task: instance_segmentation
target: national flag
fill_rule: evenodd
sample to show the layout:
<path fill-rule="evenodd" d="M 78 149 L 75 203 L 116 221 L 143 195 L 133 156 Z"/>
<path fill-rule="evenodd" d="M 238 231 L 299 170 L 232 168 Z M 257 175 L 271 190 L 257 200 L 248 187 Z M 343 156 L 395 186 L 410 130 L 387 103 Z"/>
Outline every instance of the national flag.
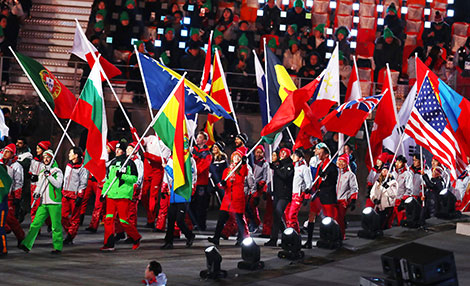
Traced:
<path fill-rule="evenodd" d="M 201 79 L 200 89 L 207 93 L 210 91 L 211 84 L 210 79 L 210 74 L 212 70 L 211 66 L 212 62 L 212 48 L 211 41 L 213 32 L 211 30 L 210 38 L 209 36 L 208 42 L 208 46 L 207 48 L 205 62 Z"/>
<path fill-rule="evenodd" d="M 393 152 L 396 150 L 400 140 L 400 135 L 404 130 L 411 113 L 416 98 L 417 92 L 417 84 L 416 81 L 410 90 L 403 104 L 402 105 L 398 114 L 399 121 L 401 126 L 395 125 L 395 126 L 391 135 L 383 140 L 383 146 L 387 149 Z M 409 162 L 411 162 L 413 154 L 416 152 L 416 143 L 413 138 L 405 134 L 402 142 L 404 149 L 406 153 L 403 154 L 402 148 L 398 148 L 397 155 L 404 155 Z"/>
<path fill-rule="evenodd" d="M 417 59 L 417 77 L 420 79 L 425 76 L 427 71 L 429 71 L 428 76 L 438 99 L 456 136 L 457 141 L 465 154 L 470 155 L 470 101 L 460 95 L 452 89 L 443 81 L 439 78 L 431 71 L 428 68 L 421 60 Z"/>
<path fill-rule="evenodd" d="M 431 152 L 440 163 L 449 169 L 452 181 L 457 180 L 457 175 L 465 170 L 464 159 L 466 162 L 466 157 L 462 152 L 447 117 L 436 96 L 435 91 L 427 75 L 424 79 L 413 108 L 407 125 L 405 129 L 405 133 L 414 138 L 417 143 Z"/>
<path fill-rule="evenodd" d="M 95 60 L 100 54 L 96 48 L 86 37 L 77 20 L 76 25 L 73 46 L 71 52 L 81 59 L 87 62 L 91 69 L 94 65 Z M 99 60 L 102 67 L 108 78 L 108 80 L 123 73 L 115 66 L 102 57 L 100 57 Z M 104 80 L 103 76 L 101 80 Z"/>
<path fill-rule="evenodd" d="M 377 95 L 362 98 L 344 103 L 327 115 L 321 122 L 326 128 L 329 131 L 337 132 L 345 134 L 349 136 L 355 136 L 367 117 L 382 99 L 383 94 Z"/>
<path fill-rule="evenodd" d="M 175 193 L 189 200 L 192 193 L 192 182 L 191 159 L 189 149 L 189 140 L 185 117 L 185 89 L 184 84 L 185 80 L 182 76 L 173 90 L 173 91 L 162 106 L 156 116 L 156 121 L 153 127 L 158 135 L 166 146 L 172 151 L 173 161 L 173 185 Z"/>
<path fill-rule="evenodd" d="M 373 126 L 370 135 L 370 145 L 372 153 L 373 159 L 374 163 L 376 159 L 382 152 L 383 140 L 391 135 L 397 123 L 394 99 L 392 95 L 392 91 L 393 85 L 390 81 L 390 77 L 388 75 L 383 83 L 382 90 L 383 98 L 378 106 L 376 112 Z M 366 164 L 369 169 L 374 166 L 369 166 L 371 162 L 369 152 L 366 155 Z M 392 150 L 394 152 L 396 151 Z"/>
<path fill-rule="evenodd" d="M 6 135 L 7 137 L 9 133 L 9 127 L 6 125 L 4 115 L 2 110 L 0 108 L 0 140 L 3 141 Z"/>
<path fill-rule="evenodd" d="M 38 94 L 42 101 L 49 105 L 56 115 L 60 118 L 65 119 L 69 119 L 76 103 L 76 98 L 50 71 L 38 62 L 26 56 L 12 50 L 12 52 Z"/>
<path fill-rule="evenodd" d="M 0 203 L 2 203 L 4 199 L 6 200 L 11 187 L 12 181 L 11 177 L 9 176 L 5 166 L 0 166 Z"/>
<path fill-rule="evenodd" d="M 219 54 L 215 53 L 213 65 L 212 76 L 211 89 L 210 96 L 220 104 L 224 108 L 227 113 L 232 115 L 235 118 L 234 110 L 231 98 L 226 81 L 224 72 L 220 58 Z M 214 123 L 218 121 L 221 117 L 212 114 L 208 114 L 206 125 L 206 132 L 209 136 L 209 139 L 207 143 L 208 146 L 212 146 L 215 142 L 214 133 L 213 134 Z"/>
<path fill-rule="evenodd" d="M 348 101 L 360 99 L 362 97 L 362 93 L 360 83 L 355 57 L 354 56 L 353 61 L 354 63 L 352 67 L 352 71 L 351 71 L 346 94 L 345 98 L 345 102 L 349 102 Z"/>
<path fill-rule="evenodd" d="M 262 127 L 266 126 L 271 118 L 268 114 L 267 106 L 266 87 L 266 78 L 264 70 L 255 52 L 254 54 L 255 72 L 256 76 L 256 80 L 258 92 L 260 110 L 262 121 Z"/>
<path fill-rule="evenodd" d="M 179 74 L 148 56 L 138 53 L 138 59 L 141 70 L 142 76 L 151 105 L 153 109 L 159 110 L 167 99 L 171 91 L 176 85 L 181 77 Z M 185 77 L 185 111 L 187 115 L 205 112 L 211 113 L 225 118 L 234 120 L 217 101 L 212 98 Z"/>
<path fill-rule="evenodd" d="M 106 111 L 104 101 L 99 61 L 93 67 L 82 91 L 72 115 L 71 119 L 88 130 L 84 161 L 84 167 L 100 182 L 106 177 L 106 163 L 108 156 L 106 147 L 108 126 L 107 128 Z"/>

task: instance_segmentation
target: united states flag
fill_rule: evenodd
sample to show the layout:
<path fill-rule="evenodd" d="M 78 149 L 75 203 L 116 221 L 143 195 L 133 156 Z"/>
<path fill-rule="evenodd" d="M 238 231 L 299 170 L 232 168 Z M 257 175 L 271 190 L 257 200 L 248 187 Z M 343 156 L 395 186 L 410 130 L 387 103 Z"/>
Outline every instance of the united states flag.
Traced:
<path fill-rule="evenodd" d="M 414 138 L 417 143 L 431 152 L 446 167 L 450 170 L 452 180 L 455 181 L 458 175 L 466 169 L 462 159 L 462 154 L 459 146 L 445 114 L 438 100 L 428 77 L 426 77 L 423 82 L 422 86 L 412 110 L 411 115 L 405 130 L 405 133 Z"/>

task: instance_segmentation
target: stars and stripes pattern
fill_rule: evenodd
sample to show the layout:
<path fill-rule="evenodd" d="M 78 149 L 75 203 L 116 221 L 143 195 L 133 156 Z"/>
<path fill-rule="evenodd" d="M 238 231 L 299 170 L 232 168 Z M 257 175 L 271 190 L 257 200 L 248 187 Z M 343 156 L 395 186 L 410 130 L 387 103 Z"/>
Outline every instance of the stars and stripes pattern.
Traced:
<path fill-rule="evenodd" d="M 414 138 L 417 143 L 428 150 L 446 167 L 450 170 L 451 178 L 453 182 L 457 179 L 457 175 L 465 170 L 465 165 L 462 159 L 462 154 L 458 143 L 456 139 L 445 114 L 438 100 L 428 77 L 427 76 L 424 80 L 421 88 L 413 108 L 406 128 L 405 133 Z"/>
<path fill-rule="evenodd" d="M 347 102 L 343 104 L 336 110 L 339 112 L 335 115 L 339 118 L 342 114 L 343 111 L 349 109 L 354 109 L 361 110 L 367 112 L 369 112 L 375 108 L 375 107 L 380 101 L 383 95 L 384 94 L 378 94 L 380 95 L 375 95 L 358 99 Z"/>

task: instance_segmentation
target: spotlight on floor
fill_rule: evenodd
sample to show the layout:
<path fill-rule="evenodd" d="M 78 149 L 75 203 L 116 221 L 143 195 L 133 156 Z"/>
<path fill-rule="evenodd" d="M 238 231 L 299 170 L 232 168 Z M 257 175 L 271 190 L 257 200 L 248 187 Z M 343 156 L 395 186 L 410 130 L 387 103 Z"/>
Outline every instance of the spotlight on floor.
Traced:
<path fill-rule="evenodd" d="M 409 198 L 405 199 L 404 203 L 400 204 L 399 209 L 404 206 L 405 212 L 405 219 L 402 220 L 400 224 L 404 227 L 411 228 L 417 228 L 421 226 L 420 218 L 422 209 L 422 207 L 420 203 L 416 198 L 412 197 L 407 197 Z"/>
<path fill-rule="evenodd" d="M 301 249 L 301 236 L 292 228 L 286 228 L 282 234 L 281 242 L 281 246 L 283 250 L 279 251 L 278 256 L 280 258 L 286 258 L 290 260 L 295 260 L 300 259 L 304 257 L 304 253 Z"/>
<path fill-rule="evenodd" d="M 447 189 L 443 189 L 439 194 L 438 199 L 436 211 L 436 215 L 434 215 L 438 218 L 445 219 L 452 219 L 457 218 L 461 216 L 461 212 L 457 211 L 456 211 L 455 207 L 456 199 L 455 195 Z"/>
<path fill-rule="evenodd" d="M 326 217 L 322 219 L 320 227 L 320 239 L 317 243 L 317 247 L 322 248 L 330 249 L 334 249 L 338 248 L 342 246 L 342 236 L 340 228 L 337 222 L 333 218 L 329 217 Z"/>
<path fill-rule="evenodd" d="M 221 265 L 222 257 L 220 253 L 216 247 L 214 246 L 209 246 L 209 247 L 205 249 L 205 253 L 207 262 L 207 270 L 204 270 L 200 272 L 200 277 L 204 279 L 216 279 L 223 278 L 227 277 L 227 271 L 221 269 Z"/>
<path fill-rule="evenodd" d="M 238 268 L 248 270 L 256 270 L 264 268 L 264 262 L 260 260 L 260 248 L 251 237 L 243 239 L 241 246 L 241 254 L 243 261 L 238 262 Z"/>
<path fill-rule="evenodd" d="M 371 207 L 366 207 L 362 212 L 361 224 L 362 228 L 362 229 L 358 231 L 358 236 L 362 238 L 371 239 L 375 239 L 383 236 L 383 232 L 381 228 L 380 221 L 380 217 L 376 211 Z"/>

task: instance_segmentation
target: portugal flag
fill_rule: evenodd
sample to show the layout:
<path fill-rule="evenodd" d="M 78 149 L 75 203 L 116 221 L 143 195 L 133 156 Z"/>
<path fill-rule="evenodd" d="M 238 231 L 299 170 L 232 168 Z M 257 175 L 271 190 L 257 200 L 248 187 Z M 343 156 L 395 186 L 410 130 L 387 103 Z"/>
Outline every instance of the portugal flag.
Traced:
<path fill-rule="evenodd" d="M 153 127 L 155 131 L 167 147 L 172 150 L 173 162 L 173 188 L 176 193 L 189 201 L 192 193 L 192 181 L 191 160 L 189 152 L 189 142 L 185 116 L 185 98 L 184 77 L 183 75 L 161 108 L 156 116 L 156 121 Z"/>
<path fill-rule="evenodd" d="M 100 182 L 106 177 L 106 167 L 105 163 L 108 157 L 106 148 L 107 138 L 107 123 L 106 116 L 100 71 L 101 68 L 98 61 L 93 67 L 83 89 L 72 115 L 72 120 L 86 128 L 88 131 L 84 161 L 84 167 Z"/>
<path fill-rule="evenodd" d="M 49 70 L 33 59 L 19 53 L 17 53 L 11 50 L 20 65 L 43 102 L 47 103 L 58 117 L 64 119 L 69 119 L 71 115 L 76 102 L 76 98 Z"/>

